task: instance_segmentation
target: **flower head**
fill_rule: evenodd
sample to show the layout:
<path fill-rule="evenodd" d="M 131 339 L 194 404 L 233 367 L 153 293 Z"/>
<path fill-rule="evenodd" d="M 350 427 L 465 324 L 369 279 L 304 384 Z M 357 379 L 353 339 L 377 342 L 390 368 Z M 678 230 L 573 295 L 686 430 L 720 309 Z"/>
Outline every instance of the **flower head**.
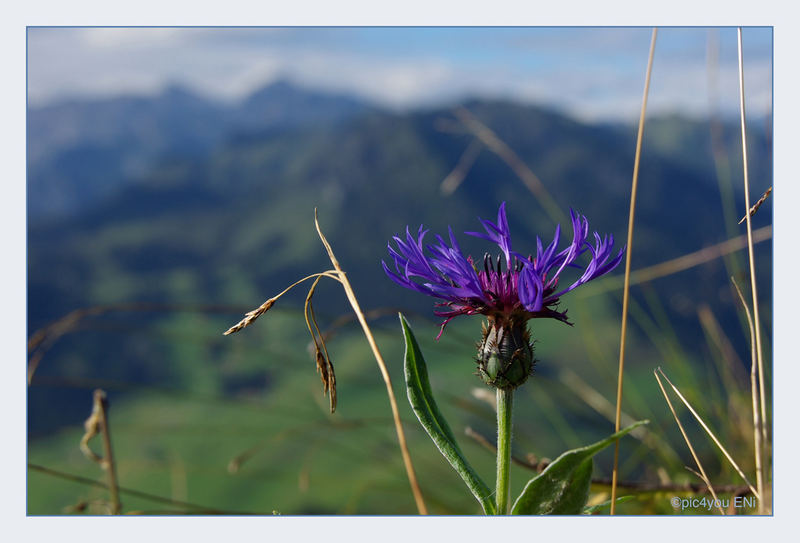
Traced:
<path fill-rule="evenodd" d="M 556 226 L 554 238 L 546 247 L 537 236 L 536 252 L 526 257 L 513 249 L 506 214 L 504 201 L 500 206 L 496 223 L 481 219 L 485 232 L 466 232 L 466 234 L 488 240 L 497 244 L 501 252 L 496 259 L 488 253 L 484 255 L 482 265 L 478 266 L 471 256 L 464 256 L 450 227 L 449 232 L 449 243 L 439 235 L 435 235 L 436 243 L 423 246 L 427 231 L 421 225 L 415 237 L 407 227 L 405 239 L 394 235 L 395 249 L 390 243 L 388 249 L 394 263 L 394 272 L 386 263 L 382 262 L 386 275 L 399 285 L 442 300 L 436 314 L 445 318 L 441 329 L 455 316 L 481 314 L 498 323 L 522 323 L 534 318 L 553 318 L 568 323 L 566 312 L 557 311 L 560 297 L 582 285 L 613 270 L 621 261 L 625 246 L 612 258 L 613 236 L 593 234 L 593 244 L 589 240 L 589 226 L 586 218 L 570 209 L 572 240 L 564 249 L 558 250 L 561 234 L 561 225 Z M 581 270 L 580 276 L 567 286 L 559 287 L 559 278 L 567 268 Z M 586 266 L 576 263 L 586 253 L 590 254 Z"/>
<path fill-rule="evenodd" d="M 612 258 L 613 236 L 593 234 L 593 245 L 589 240 L 589 228 L 587 219 L 570 209 L 572 240 L 563 250 L 558 250 L 561 234 L 560 224 L 556 227 L 553 241 L 545 246 L 537 236 L 536 253 L 526 257 L 512 248 L 504 201 L 499 208 L 497 223 L 481 219 L 485 232 L 465 232 L 470 235 L 496 243 L 502 252 L 495 258 L 488 253 L 484 254 L 482 266 L 478 267 L 471 256 L 464 256 L 450 227 L 449 243 L 439 235 L 435 235 L 436 243 L 422 246 L 427 231 L 421 225 L 415 237 L 407 227 L 405 240 L 398 236 L 393 237 L 396 248 L 390 242 L 388 249 L 394 263 L 394 272 L 382 261 L 386 274 L 399 285 L 439 299 L 437 315 L 444 317 L 439 336 L 448 322 L 457 316 L 481 314 L 487 317 L 488 324 L 478 347 L 478 368 L 480 377 L 491 386 L 503 389 L 513 389 L 525 382 L 532 370 L 534 362 L 533 348 L 526 322 L 534 318 L 553 318 L 569 324 L 565 311 L 557 311 L 560 297 L 581 285 L 613 270 L 621 261 L 625 246 Z M 559 288 L 560 275 L 568 268 L 577 269 L 581 273 L 570 285 Z M 590 254 L 587 264 L 581 265 L 576 262 L 586 253 Z"/>

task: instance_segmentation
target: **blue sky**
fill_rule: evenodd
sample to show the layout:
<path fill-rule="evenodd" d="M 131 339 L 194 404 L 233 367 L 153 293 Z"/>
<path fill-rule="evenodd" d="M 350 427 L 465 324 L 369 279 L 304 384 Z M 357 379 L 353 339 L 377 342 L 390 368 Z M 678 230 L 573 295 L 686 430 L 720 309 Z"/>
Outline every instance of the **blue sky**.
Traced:
<path fill-rule="evenodd" d="M 64 98 L 156 93 L 171 82 L 186 85 L 205 95 L 225 100 L 236 100 L 277 78 L 286 78 L 307 86 L 355 94 L 389 107 L 402 108 L 436 105 L 467 96 L 503 97 L 555 106 L 583 119 L 635 119 L 640 107 L 651 29 L 631 27 L 589 28 L 540 27 L 524 28 L 29 28 L 28 33 L 28 99 L 35 106 Z M 734 114 L 738 107 L 736 30 L 732 28 L 670 28 L 659 28 L 649 106 L 651 113 L 678 111 L 690 115 L 706 115 L 710 108 Z M 771 112 L 772 91 L 772 29 L 747 27 L 743 33 L 748 111 L 757 115 Z"/>

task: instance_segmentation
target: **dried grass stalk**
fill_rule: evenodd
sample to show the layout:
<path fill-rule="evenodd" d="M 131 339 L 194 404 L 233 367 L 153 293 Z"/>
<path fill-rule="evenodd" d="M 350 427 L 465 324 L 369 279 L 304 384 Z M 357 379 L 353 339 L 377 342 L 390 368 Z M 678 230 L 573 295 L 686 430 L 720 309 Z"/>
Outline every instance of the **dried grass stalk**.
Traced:
<path fill-rule="evenodd" d="M 419 513 L 425 515 L 427 510 L 411 459 L 389 373 L 373 335 L 368 325 L 364 314 L 346 275 L 335 256 L 331 246 L 323 234 L 319 225 L 316 208 L 315 211 L 315 227 L 333 265 L 347 297 L 361 325 L 366 338 L 376 360 L 385 384 L 391 408 L 399 445 L 409 481 Z"/>
<path fill-rule="evenodd" d="M 654 370 L 654 374 L 670 410 L 672 413 L 675 420 L 695 462 L 699 470 L 699 473 L 695 472 L 698 476 L 707 486 L 711 494 L 714 499 L 715 503 L 719 503 L 717 496 L 695 451 L 688 436 L 685 431 L 662 383 L 658 375 L 659 368 L 658 370 Z M 718 509 L 722 515 L 726 515 L 724 511 L 718 504 Z"/>
<path fill-rule="evenodd" d="M 657 28 L 653 28 L 647 66 L 645 82 L 637 136 L 629 211 L 629 215 L 623 296 L 623 302 L 621 322 L 618 378 L 616 404 L 615 427 L 615 432 L 619 432 L 621 425 L 621 405 L 622 399 L 625 349 L 630 282 L 636 196 L 638 185 L 638 176 L 644 127 L 655 46 L 657 35 Z M 616 491 L 618 476 L 619 452 L 619 440 L 615 444 L 612 477 L 611 500 L 610 514 L 614 515 L 616 508 Z"/>

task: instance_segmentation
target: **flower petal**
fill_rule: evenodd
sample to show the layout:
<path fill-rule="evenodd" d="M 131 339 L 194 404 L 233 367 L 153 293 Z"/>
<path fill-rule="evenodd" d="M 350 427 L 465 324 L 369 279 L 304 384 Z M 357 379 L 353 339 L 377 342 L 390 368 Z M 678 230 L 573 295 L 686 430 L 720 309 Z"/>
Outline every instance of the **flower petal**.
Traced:
<path fill-rule="evenodd" d="M 493 223 L 489 220 L 479 219 L 487 233 L 487 234 L 476 232 L 465 232 L 466 234 L 497 243 L 505 255 L 507 267 L 511 268 L 511 241 L 507 218 L 505 209 L 506 203 L 504 202 L 499 206 L 497 224 Z"/>
<path fill-rule="evenodd" d="M 534 312 L 540 311 L 543 306 L 543 296 L 544 286 L 540 275 L 536 273 L 534 265 L 528 262 L 521 271 L 519 275 L 518 286 L 518 294 L 520 302 L 527 311 Z"/>

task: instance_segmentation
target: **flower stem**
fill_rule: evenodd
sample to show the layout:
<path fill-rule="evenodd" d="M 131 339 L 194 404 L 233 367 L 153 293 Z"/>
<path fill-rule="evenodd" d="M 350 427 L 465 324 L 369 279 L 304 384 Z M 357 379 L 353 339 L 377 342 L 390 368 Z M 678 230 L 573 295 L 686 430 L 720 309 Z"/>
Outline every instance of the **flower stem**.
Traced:
<path fill-rule="evenodd" d="M 511 449 L 511 435 L 513 400 L 513 389 L 504 390 L 498 387 L 497 392 L 497 470 L 496 499 L 497 505 L 496 514 L 501 515 L 508 514 L 510 465 Z"/>

